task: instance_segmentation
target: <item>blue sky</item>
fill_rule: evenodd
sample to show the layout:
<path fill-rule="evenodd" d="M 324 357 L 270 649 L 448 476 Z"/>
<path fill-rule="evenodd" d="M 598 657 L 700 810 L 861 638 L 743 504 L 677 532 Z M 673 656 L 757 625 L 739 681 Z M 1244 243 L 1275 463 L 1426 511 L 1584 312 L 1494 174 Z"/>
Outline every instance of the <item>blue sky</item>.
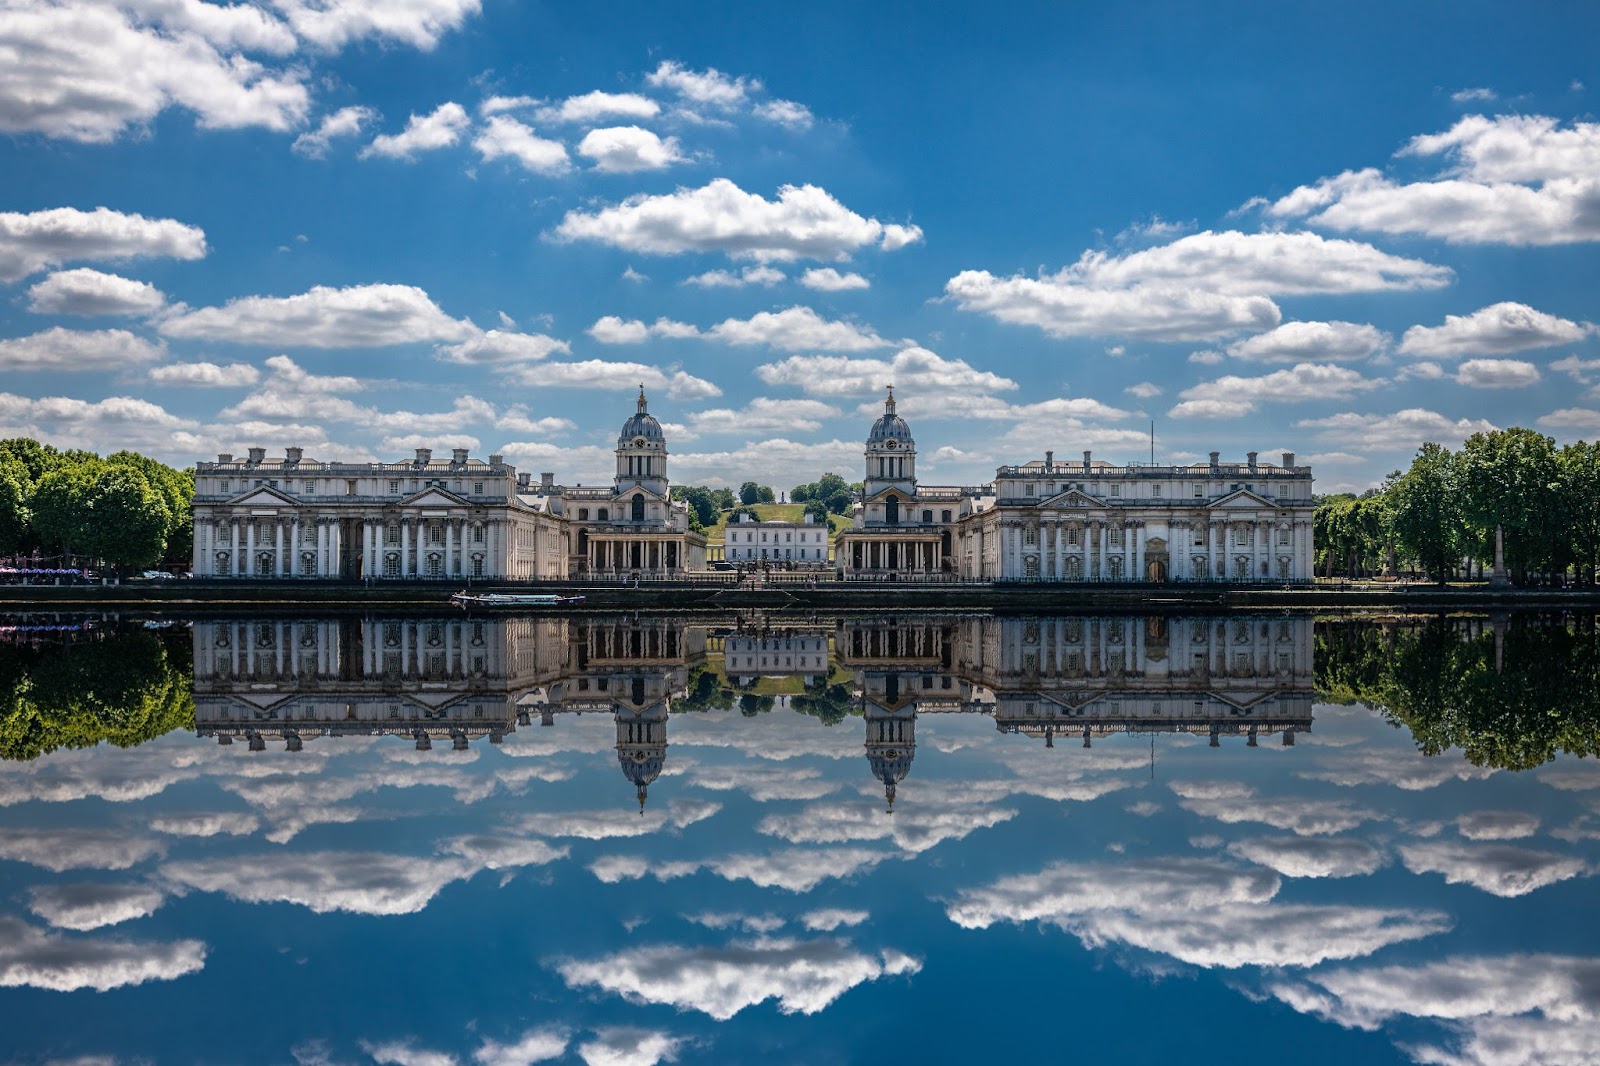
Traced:
<path fill-rule="evenodd" d="M 1429 439 L 1452 445 L 1487 426 L 1532 425 L 1563 441 L 1600 434 L 1600 342 L 1593 327 L 1600 232 L 1599 11 L 1589 4 L 1308 5 L 920 6 L 552 6 L 476 0 L 273 0 L 225 7 L 193 0 L 3 1 L 0 30 L 0 431 L 101 449 L 134 447 L 182 464 L 219 452 L 300 444 L 315 458 L 404 458 L 413 447 L 467 445 L 568 482 L 609 478 L 615 433 L 641 380 L 669 431 L 675 481 L 795 484 L 832 469 L 859 477 L 860 444 L 885 384 L 894 382 L 917 437 L 925 481 L 977 484 L 1002 463 L 1089 449 L 1110 460 L 1148 459 L 1152 419 L 1158 460 L 1295 450 L 1326 490 L 1371 485 Z"/>

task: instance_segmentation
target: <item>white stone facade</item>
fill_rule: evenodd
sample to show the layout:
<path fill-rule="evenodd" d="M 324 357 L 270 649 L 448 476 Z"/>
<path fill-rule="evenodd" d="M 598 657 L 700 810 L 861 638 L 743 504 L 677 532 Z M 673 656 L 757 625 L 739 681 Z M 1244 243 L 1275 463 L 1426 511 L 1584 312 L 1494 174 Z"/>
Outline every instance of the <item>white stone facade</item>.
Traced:
<path fill-rule="evenodd" d="M 802 522 L 750 520 L 747 515 L 741 515 L 739 521 L 728 523 L 725 533 L 724 558 L 729 562 L 745 566 L 766 564 L 804 568 L 821 568 L 829 566 L 828 525 L 815 523 L 809 516 Z"/>

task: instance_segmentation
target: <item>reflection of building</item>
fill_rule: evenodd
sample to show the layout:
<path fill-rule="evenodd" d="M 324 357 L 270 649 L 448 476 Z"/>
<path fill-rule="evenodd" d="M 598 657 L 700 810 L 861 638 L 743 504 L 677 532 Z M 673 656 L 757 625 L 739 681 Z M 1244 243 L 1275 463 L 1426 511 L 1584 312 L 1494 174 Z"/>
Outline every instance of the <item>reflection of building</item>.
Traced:
<path fill-rule="evenodd" d="M 261 751 L 269 739 L 281 739 L 292 752 L 318 736 L 402 735 L 414 739 L 419 750 L 428 750 L 435 739 L 449 739 L 459 751 L 474 737 L 487 736 L 494 744 L 515 727 L 517 696 L 524 690 L 556 680 L 567 670 L 567 619 L 435 619 L 378 621 L 350 618 L 313 621 L 199 621 L 194 624 L 196 730 L 225 744 L 239 737 Z"/>
<path fill-rule="evenodd" d="M 779 628 L 753 633 L 734 633 L 722 639 L 724 671 L 730 680 L 746 685 L 763 676 L 793 676 L 802 678 L 807 684 L 827 674 L 829 665 L 829 642 L 826 632 Z"/>

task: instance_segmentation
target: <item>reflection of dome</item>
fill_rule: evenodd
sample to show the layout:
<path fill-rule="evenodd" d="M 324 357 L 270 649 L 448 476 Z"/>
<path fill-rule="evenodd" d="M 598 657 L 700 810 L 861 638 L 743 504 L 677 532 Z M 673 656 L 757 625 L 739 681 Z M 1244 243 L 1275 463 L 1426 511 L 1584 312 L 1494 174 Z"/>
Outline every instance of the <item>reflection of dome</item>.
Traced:
<path fill-rule="evenodd" d="M 912 444 L 911 433 L 908 424 L 895 413 L 895 402 L 891 386 L 885 404 L 885 413 L 873 425 L 867 439 L 867 445 L 878 444 L 893 439 L 903 447 Z"/>
<path fill-rule="evenodd" d="M 908 775 L 914 755 L 914 744 L 909 746 L 874 750 L 869 745 L 868 758 L 870 767 L 875 778 L 884 783 L 886 799 L 891 810 L 894 802 L 897 783 Z"/>
<path fill-rule="evenodd" d="M 647 707 L 633 710 L 621 703 L 613 704 L 617 728 L 616 754 L 623 774 L 636 788 L 641 814 L 646 803 L 648 786 L 658 778 L 663 769 L 667 750 L 666 723 L 667 711 L 665 705 L 659 702 Z"/>
<path fill-rule="evenodd" d="M 915 703 L 896 711 L 892 711 L 869 700 L 865 708 L 866 726 L 866 753 L 871 770 L 875 778 L 884 784 L 888 809 L 892 814 L 897 784 L 908 776 L 915 751 Z"/>
<path fill-rule="evenodd" d="M 646 801 L 648 785 L 657 779 L 663 769 L 666 753 L 664 745 L 658 749 L 628 749 L 619 745 L 617 755 L 624 775 L 628 780 L 636 785 L 639 803 L 642 812 Z"/>
<path fill-rule="evenodd" d="M 624 423 L 619 435 L 619 447 L 626 447 L 636 440 L 642 438 L 648 441 L 664 443 L 664 434 L 658 421 L 648 413 L 644 391 L 642 384 L 637 402 L 637 412 Z"/>

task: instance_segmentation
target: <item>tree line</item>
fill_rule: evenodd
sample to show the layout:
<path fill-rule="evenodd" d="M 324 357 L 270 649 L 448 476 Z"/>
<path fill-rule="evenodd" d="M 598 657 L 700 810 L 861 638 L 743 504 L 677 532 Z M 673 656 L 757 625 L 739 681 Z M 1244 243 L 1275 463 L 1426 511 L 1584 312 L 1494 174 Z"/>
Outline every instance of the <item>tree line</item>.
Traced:
<path fill-rule="evenodd" d="M 1519 587 L 1571 579 L 1592 588 L 1600 565 L 1600 445 L 1580 441 L 1558 448 L 1552 439 L 1529 429 L 1514 428 L 1472 435 L 1456 452 L 1435 443 L 1423 444 L 1407 470 L 1392 472 L 1381 487 L 1358 496 L 1346 494 L 1321 498 L 1315 514 L 1313 531 L 1318 574 L 1354 578 L 1411 570 L 1441 582 L 1478 573 L 1493 565 L 1497 532 L 1503 537 L 1505 569 Z"/>
<path fill-rule="evenodd" d="M 119 451 L 103 458 L 92 452 L 74 449 L 60 450 L 29 438 L 0 439 L 0 554 L 38 556 L 43 562 L 65 566 L 96 562 L 122 572 L 163 564 L 187 567 L 192 553 L 192 503 L 194 487 L 193 469 L 178 470 L 132 451 Z"/>
<path fill-rule="evenodd" d="M 747 508 L 776 502 L 777 495 L 772 487 L 748 479 L 735 491 L 730 488 L 712 488 L 702 485 L 688 486 L 674 485 L 670 490 L 672 498 L 685 501 L 689 508 L 691 530 L 703 531 L 717 524 L 724 511 L 732 521 Z M 805 505 L 803 513 L 819 524 L 827 524 L 829 514 L 846 515 L 861 487 L 860 483 L 851 484 L 830 471 L 814 482 L 795 486 L 787 496 L 791 503 Z"/>

